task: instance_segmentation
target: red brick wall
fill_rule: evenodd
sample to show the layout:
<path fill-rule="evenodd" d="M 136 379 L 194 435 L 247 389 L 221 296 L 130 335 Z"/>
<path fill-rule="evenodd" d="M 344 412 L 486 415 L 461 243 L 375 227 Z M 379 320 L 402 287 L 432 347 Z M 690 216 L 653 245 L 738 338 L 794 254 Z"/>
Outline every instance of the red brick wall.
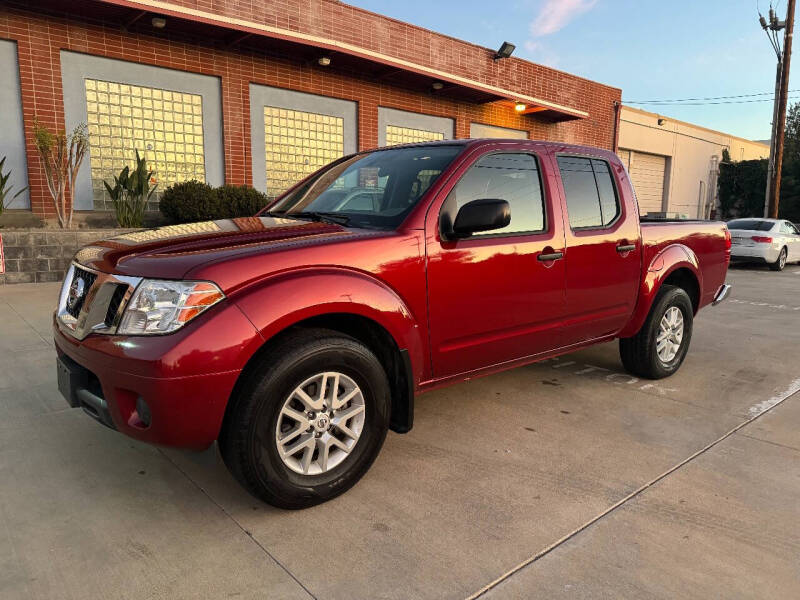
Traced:
<path fill-rule="evenodd" d="M 64 129 L 60 50 L 68 50 L 215 76 L 221 79 L 226 182 L 252 184 L 252 169 L 250 153 L 249 86 L 250 82 L 350 100 L 358 102 L 359 149 L 374 147 L 378 144 L 377 108 L 381 106 L 455 118 L 456 137 L 468 137 L 470 121 L 527 130 L 531 138 L 563 141 L 611 148 L 613 144 L 614 113 L 613 102 L 620 99 L 619 90 L 520 61 L 513 62 L 540 69 L 528 93 L 586 110 L 591 114 L 588 119 L 555 124 L 515 113 L 512 108 L 496 104 L 479 105 L 448 100 L 361 78 L 356 74 L 343 73 L 252 53 L 144 34 L 123 31 L 117 23 L 84 23 L 65 17 L 41 16 L 18 6 L 2 5 L 0 9 L 0 38 L 16 40 L 18 48 L 32 210 L 36 215 L 53 216 L 54 209 L 33 144 L 33 123 L 35 118 L 52 129 Z M 367 29 L 369 41 L 384 49 L 391 39 L 398 43 L 398 51 L 407 51 L 407 45 L 397 40 L 399 22 L 389 20 L 386 41 L 375 30 Z M 305 18 L 281 20 L 282 26 L 322 27 L 322 32 L 332 34 L 330 22 Z M 228 2 L 215 0 L 214 5 L 293 6 L 299 2 Z M 314 8 L 330 4 L 340 10 L 357 10 L 328 0 L 317 0 L 309 4 Z M 197 4 L 208 11 L 211 1 L 182 0 L 187 5 Z M 445 53 L 453 61 L 463 60 L 448 46 Z M 359 18 L 378 18 L 369 12 Z M 478 48 L 462 42 L 457 42 L 467 48 Z M 426 31 L 414 28 L 420 36 Z"/>
<path fill-rule="evenodd" d="M 295 32 L 354 45 L 367 50 L 445 72 L 583 110 L 588 110 L 592 104 L 591 96 L 583 95 L 586 83 L 595 88 L 601 85 L 573 75 L 517 58 L 496 61 L 492 59 L 496 49 L 488 49 L 417 26 L 374 13 L 336 0 L 165 0 L 169 5 Z M 128 0 L 100 0 L 112 4 L 124 3 Z"/>

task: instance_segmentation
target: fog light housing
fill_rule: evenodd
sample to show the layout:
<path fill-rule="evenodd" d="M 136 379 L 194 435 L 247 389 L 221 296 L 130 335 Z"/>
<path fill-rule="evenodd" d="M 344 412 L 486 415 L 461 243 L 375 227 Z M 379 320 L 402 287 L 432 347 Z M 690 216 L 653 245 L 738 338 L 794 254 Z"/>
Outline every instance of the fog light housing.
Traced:
<path fill-rule="evenodd" d="M 152 421 L 152 416 L 149 407 L 141 396 L 136 399 L 135 411 L 132 413 L 128 424 L 133 427 L 136 427 L 141 429 L 145 429 L 149 427 Z"/>

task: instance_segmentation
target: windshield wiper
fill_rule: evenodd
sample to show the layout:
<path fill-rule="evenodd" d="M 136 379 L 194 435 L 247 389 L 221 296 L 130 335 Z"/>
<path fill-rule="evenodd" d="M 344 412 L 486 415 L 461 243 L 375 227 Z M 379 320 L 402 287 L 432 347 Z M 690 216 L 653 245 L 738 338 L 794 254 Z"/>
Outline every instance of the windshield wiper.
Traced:
<path fill-rule="evenodd" d="M 293 213 L 283 213 L 282 216 L 284 217 L 300 219 L 306 219 L 321 222 L 327 222 L 342 225 L 346 225 L 350 222 L 350 217 L 339 213 L 312 211 L 303 211 L 305 212 Z"/>

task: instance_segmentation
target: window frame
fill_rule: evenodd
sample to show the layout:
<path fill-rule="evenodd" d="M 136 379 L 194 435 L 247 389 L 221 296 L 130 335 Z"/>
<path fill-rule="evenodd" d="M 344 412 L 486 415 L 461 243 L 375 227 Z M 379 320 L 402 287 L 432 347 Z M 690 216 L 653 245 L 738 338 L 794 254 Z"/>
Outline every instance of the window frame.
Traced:
<path fill-rule="evenodd" d="M 578 232 L 606 231 L 615 228 L 625 214 L 624 205 L 619 191 L 619 187 L 616 176 L 614 175 L 613 166 L 608 159 L 588 154 L 560 152 L 554 154 L 555 164 L 559 177 L 560 186 L 564 196 L 565 223 L 573 233 Z M 595 160 L 603 162 L 607 165 L 614 192 L 616 203 L 618 209 L 615 217 L 611 222 L 597 226 L 573 227 L 569 218 L 569 211 L 567 193 L 560 167 L 558 164 L 558 158 L 563 156 L 570 158 L 582 158 L 590 161 Z M 597 196 L 598 204 L 602 220 L 602 204 L 599 189 L 597 186 L 596 174 L 592 165 L 592 172 L 595 179 L 595 184 L 597 191 Z"/>
<path fill-rule="evenodd" d="M 437 225 L 438 234 L 443 241 L 444 237 L 441 227 L 442 217 L 447 206 L 447 202 L 450 195 L 464 178 L 476 165 L 480 161 L 489 156 L 500 154 L 525 154 L 532 157 L 536 165 L 540 191 L 543 226 L 542 229 L 507 232 L 489 232 L 471 235 L 457 240 L 460 242 L 478 240 L 541 235 L 549 233 L 551 225 L 548 207 L 552 205 L 549 198 L 542 172 L 542 162 L 540 156 L 534 151 L 528 148 L 510 149 L 501 149 L 497 148 L 481 153 L 474 157 L 469 164 L 465 166 L 463 171 L 452 185 L 449 185 L 438 212 Z M 458 212 L 453 216 L 454 220 Z"/>

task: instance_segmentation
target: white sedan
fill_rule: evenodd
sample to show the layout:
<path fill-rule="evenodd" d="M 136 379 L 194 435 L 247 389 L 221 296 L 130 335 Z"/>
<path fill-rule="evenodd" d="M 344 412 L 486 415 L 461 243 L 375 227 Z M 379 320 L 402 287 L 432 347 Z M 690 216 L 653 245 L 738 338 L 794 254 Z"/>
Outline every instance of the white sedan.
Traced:
<path fill-rule="evenodd" d="M 731 260 L 739 262 L 759 262 L 768 264 L 772 270 L 779 271 L 783 270 L 787 262 L 800 261 L 800 231 L 789 221 L 777 219 L 753 218 L 731 220 L 727 224 L 732 239 Z"/>

